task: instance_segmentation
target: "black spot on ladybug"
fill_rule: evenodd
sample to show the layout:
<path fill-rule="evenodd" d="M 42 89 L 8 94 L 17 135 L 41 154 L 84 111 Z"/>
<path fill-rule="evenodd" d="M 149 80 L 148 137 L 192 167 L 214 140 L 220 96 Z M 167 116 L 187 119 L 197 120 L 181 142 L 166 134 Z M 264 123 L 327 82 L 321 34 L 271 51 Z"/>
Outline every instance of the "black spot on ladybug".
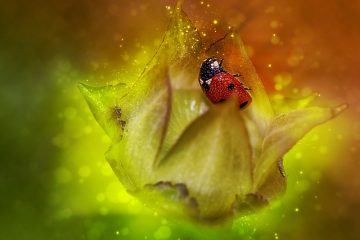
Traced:
<path fill-rule="evenodd" d="M 240 109 L 241 109 L 247 106 L 248 102 L 249 101 L 246 101 L 240 104 Z"/>
<path fill-rule="evenodd" d="M 227 86 L 228 90 L 232 91 L 230 90 L 232 90 L 236 87 L 235 86 L 233 83 L 231 83 Z"/>

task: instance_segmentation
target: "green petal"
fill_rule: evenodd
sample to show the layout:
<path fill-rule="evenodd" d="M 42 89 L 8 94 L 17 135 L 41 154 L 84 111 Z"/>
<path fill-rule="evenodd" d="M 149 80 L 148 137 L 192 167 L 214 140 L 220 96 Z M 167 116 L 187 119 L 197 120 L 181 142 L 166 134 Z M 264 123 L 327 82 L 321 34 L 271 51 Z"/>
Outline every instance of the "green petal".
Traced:
<path fill-rule="evenodd" d="M 252 169 L 251 152 L 247 131 L 240 111 L 234 107 L 233 101 L 228 104 L 214 107 L 208 112 L 199 118 L 190 126 L 185 131 L 166 158 L 162 162 L 156 170 L 156 177 L 153 182 L 154 183 L 162 181 L 176 183 L 182 183 L 186 185 L 190 193 L 197 201 L 200 211 L 199 219 L 217 219 L 231 213 L 232 209 L 232 205 L 237 196 L 242 196 L 250 190 L 252 182 L 251 169 Z"/>
<path fill-rule="evenodd" d="M 270 171 L 277 162 L 287 152 L 307 133 L 314 127 L 331 119 L 336 116 L 346 108 L 346 105 L 342 105 L 335 108 L 326 108 L 314 107 L 292 111 L 278 116 L 274 119 L 268 129 L 262 146 L 263 150 L 261 157 L 256 164 L 254 174 L 255 172 L 255 189 L 262 185 L 266 181 L 271 171 Z"/>

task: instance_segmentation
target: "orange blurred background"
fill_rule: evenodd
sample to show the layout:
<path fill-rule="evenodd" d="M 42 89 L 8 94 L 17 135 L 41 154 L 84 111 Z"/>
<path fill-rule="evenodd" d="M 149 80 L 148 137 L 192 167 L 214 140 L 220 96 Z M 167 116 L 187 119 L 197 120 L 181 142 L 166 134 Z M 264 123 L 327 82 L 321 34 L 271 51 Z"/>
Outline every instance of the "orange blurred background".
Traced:
<path fill-rule="evenodd" d="M 57 223 L 48 218 L 47 194 L 53 187 L 48 181 L 57 162 L 51 161 L 62 151 L 52 144 L 50 139 L 61 129 L 62 121 L 55 116 L 63 101 L 58 101 L 59 96 L 65 96 L 64 87 L 52 78 L 52 72 L 59 59 L 66 59 L 77 72 L 84 73 L 91 84 L 102 85 L 109 83 L 109 79 L 120 78 L 122 72 L 132 71 L 137 75 L 144 66 L 134 55 L 149 59 L 160 43 L 166 29 L 174 1 L 136 0 L 128 1 L 104 0 L 24 1 L 0 2 L 0 66 L 1 92 L 0 103 L 2 107 L 1 120 L 2 132 L 1 142 L 2 160 L 1 179 L 1 201 L 5 205 L 1 209 L 0 225 L 8 230 L 0 234 L 0 238 L 9 239 L 17 231 L 27 231 L 28 239 L 37 239 L 41 236 L 50 236 L 54 239 L 62 239 L 60 231 L 67 231 L 67 224 L 53 235 L 44 234 L 42 227 L 55 228 Z M 330 135 L 342 146 L 339 151 L 325 155 L 328 163 L 325 168 L 314 163 L 314 167 L 322 173 L 321 181 L 299 197 L 302 211 L 301 217 L 294 217 L 293 222 L 283 222 L 282 239 L 357 239 L 360 234 L 360 159 L 359 155 L 360 137 L 360 91 L 358 58 L 360 58 L 360 1 L 321 0 L 289 1 L 282 0 L 258 1 L 231 0 L 221 1 L 210 0 L 198 1 L 184 0 L 184 8 L 207 42 L 223 34 L 229 26 L 238 28 L 252 60 L 270 95 L 303 96 L 315 90 L 321 94 L 314 104 L 325 106 L 335 106 L 342 103 L 348 103 L 350 108 L 333 122 Z M 46 219 L 46 223 L 40 221 L 39 226 L 27 225 L 36 217 Z M 66 83 L 76 85 L 79 79 Z M 270 235 L 261 239 L 275 239 Z M 314 201 L 314 192 L 319 200 Z M 193 239 L 202 239 L 195 234 Z"/>

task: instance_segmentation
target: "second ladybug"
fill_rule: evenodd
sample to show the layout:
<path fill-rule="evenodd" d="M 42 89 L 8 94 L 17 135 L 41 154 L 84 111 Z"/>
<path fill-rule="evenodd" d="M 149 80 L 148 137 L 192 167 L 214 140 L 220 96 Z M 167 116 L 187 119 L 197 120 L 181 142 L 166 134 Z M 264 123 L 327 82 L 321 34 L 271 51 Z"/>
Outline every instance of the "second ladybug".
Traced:
<path fill-rule="evenodd" d="M 239 108 L 243 109 L 250 105 L 252 99 L 250 95 L 247 91 L 251 89 L 245 87 L 236 77 L 241 76 L 237 74 L 234 75 L 227 72 L 222 66 L 223 59 L 219 61 L 216 57 L 211 57 L 203 61 L 200 69 L 199 82 L 204 92 L 208 98 L 212 103 L 218 103 L 222 102 L 226 100 L 231 96 L 235 96 L 239 104 Z"/>

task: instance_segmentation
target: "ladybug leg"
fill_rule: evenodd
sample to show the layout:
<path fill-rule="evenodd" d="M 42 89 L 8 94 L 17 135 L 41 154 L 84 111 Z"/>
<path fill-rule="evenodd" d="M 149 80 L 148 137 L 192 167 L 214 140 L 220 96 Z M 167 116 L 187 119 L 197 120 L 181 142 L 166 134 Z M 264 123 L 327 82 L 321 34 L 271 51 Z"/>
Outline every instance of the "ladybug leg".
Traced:
<path fill-rule="evenodd" d="M 220 65 L 221 67 L 224 59 L 221 59 L 219 66 Z"/>
<path fill-rule="evenodd" d="M 232 75 L 235 77 L 242 77 L 242 75 L 238 73 Z"/>
<path fill-rule="evenodd" d="M 238 73 L 232 75 L 237 78 L 241 78 L 243 81 L 244 79 L 243 75 L 242 75 Z M 242 86 L 244 84 L 240 81 L 239 81 Z M 249 87 L 249 89 L 245 88 L 247 90 L 251 90 Z"/>
<path fill-rule="evenodd" d="M 246 87 L 243 89 L 248 90 L 253 90 L 250 88 Z"/>

